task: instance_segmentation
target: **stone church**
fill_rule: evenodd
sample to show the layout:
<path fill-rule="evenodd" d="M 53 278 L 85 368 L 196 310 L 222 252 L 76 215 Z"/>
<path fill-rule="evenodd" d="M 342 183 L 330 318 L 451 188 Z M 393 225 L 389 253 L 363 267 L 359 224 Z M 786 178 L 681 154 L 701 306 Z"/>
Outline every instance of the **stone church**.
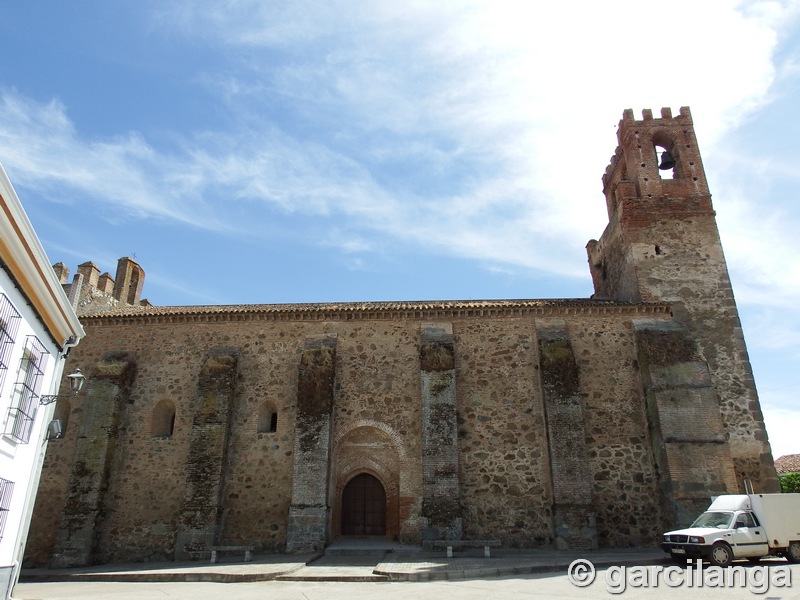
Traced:
<path fill-rule="evenodd" d="M 212 544 L 250 545 L 258 552 L 310 552 L 344 536 L 377 536 L 419 545 L 436 539 L 499 539 L 505 547 L 595 548 L 655 545 L 662 530 L 689 522 L 717 494 L 742 492 L 747 480 L 760 492 L 778 491 L 774 466 L 689 108 L 678 114 L 624 111 L 618 130 L 618 146 L 602 178 L 609 223 L 599 239 L 587 243 L 588 262 L 595 293 L 588 299 L 463 301 L 156 307 L 141 299 L 145 273 L 135 260 L 120 258 L 115 278 L 84 262 L 71 284 L 64 264 L 55 267 L 88 335 L 69 357 L 65 373 L 81 367 L 87 383 L 78 395 L 60 397 L 56 410 L 64 435 L 49 442 L 27 547 L 28 565 L 63 566 L 110 562 L 205 559 Z"/>

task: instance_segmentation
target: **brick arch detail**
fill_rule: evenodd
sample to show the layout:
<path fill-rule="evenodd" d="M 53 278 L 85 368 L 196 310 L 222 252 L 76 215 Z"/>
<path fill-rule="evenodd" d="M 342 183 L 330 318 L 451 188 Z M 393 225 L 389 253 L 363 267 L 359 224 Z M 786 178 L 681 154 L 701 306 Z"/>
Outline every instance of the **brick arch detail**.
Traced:
<path fill-rule="evenodd" d="M 374 428 L 379 430 L 386 434 L 392 441 L 398 453 L 400 460 L 404 463 L 407 459 L 407 453 L 401 437 L 395 430 L 385 423 L 372 419 L 358 419 L 338 430 L 335 434 L 333 440 L 333 447 L 335 452 L 339 445 L 343 439 L 354 431 L 361 428 Z"/>
<path fill-rule="evenodd" d="M 377 478 L 383 486 L 387 497 L 386 532 L 387 538 L 397 538 L 400 533 L 400 500 L 404 477 L 408 470 L 408 456 L 401 438 L 389 425 L 373 419 L 359 419 L 347 424 L 335 433 L 333 439 L 332 476 L 329 499 L 331 510 L 331 533 L 334 538 L 341 536 L 342 504 L 342 497 L 345 486 L 354 477 L 363 473 L 367 473 Z M 381 459 L 371 455 L 342 456 L 342 444 L 350 436 L 365 429 L 371 430 L 376 438 L 386 440 L 388 449 L 395 455 L 392 459 L 385 457 Z"/>
<path fill-rule="evenodd" d="M 399 482 L 396 473 L 391 473 L 387 468 L 376 461 L 368 460 L 352 460 L 340 467 L 339 471 L 341 474 L 336 481 L 335 493 L 340 496 L 349 481 L 360 474 L 367 473 L 377 478 L 383 486 L 388 496 L 391 493 L 397 494 L 399 490 Z"/>

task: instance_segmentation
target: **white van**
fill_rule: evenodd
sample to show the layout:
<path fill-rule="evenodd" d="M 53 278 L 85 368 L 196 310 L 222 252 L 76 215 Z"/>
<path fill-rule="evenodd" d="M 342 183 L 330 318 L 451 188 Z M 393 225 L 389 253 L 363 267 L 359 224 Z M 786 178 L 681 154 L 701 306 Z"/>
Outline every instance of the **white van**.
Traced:
<path fill-rule="evenodd" d="M 800 562 L 800 494 L 750 494 L 746 495 L 726 495 L 715 498 L 709 508 L 697 518 L 690 528 L 664 533 L 661 545 L 662 549 L 678 562 L 683 563 L 688 559 L 703 558 L 718 566 L 728 566 L 733 560 L 744 558 L 754 562 L 768 556 L 783 556 L 792 563 Z"/>

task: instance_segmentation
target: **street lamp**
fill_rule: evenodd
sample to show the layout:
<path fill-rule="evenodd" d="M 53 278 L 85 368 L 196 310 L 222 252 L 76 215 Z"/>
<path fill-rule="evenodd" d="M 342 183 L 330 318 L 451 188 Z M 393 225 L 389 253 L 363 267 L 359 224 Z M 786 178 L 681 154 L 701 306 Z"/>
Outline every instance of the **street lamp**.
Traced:
<path fill-rule="evenodd" d="M 72 373 L 67 376 L 70 384 L 70 388 L 73 393 L 72 395 L 77 395 L 82 388 L 85 380 L 85 377 L 78 368 Z M 46 405 L 56 401 L 61 397 L 68 397 L 68 395 L 60 394 L 54 395 L 41 395 L 39 405 Z"/>

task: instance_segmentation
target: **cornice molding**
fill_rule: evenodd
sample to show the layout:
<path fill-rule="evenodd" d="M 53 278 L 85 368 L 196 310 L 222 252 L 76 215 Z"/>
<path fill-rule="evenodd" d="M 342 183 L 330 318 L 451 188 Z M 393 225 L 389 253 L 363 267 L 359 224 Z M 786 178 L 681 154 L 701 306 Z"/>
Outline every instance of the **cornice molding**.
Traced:
<path fill-rule="evenodd" d="M 393 302 L 314 304 L 255 305 L 164 307 L 153 306 L 83 315 L 81 321 L 92 326 L 154 323 L 159 324 L 242 322 L 289 322 L 418 320 L 427 321 L 481 318 L 503 318 L 591 316 L 616 316 L 666 318 L 671 316 L 672 305 L 665 303 L 617 303 L 609 300 L 572 300 L 449 301 L 437 302 Z"/>

